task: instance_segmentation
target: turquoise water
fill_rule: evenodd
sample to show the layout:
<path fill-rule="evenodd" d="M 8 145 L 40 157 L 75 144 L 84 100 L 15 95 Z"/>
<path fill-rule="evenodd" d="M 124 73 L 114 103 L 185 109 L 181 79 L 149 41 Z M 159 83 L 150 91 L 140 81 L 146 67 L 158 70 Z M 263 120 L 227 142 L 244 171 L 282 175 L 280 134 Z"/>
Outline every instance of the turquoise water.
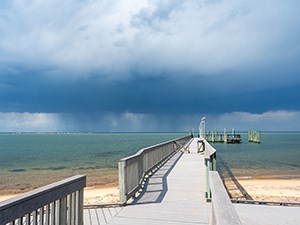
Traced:
<path fill-rule="evenodd" d="M 0 172 L 9 172 L 14 173 L 28 171 L 48 170 L 81 169 L 117 168 L 117 164 L 120 158 L 133 154 L 141 148 L 182 136 L 187 134 L 181 133 L 119 133 L 121 134 L 113 133 L 106 134 L 98 133 L 92 134 L 87 134 L 0 134 Z"/>
<path fill-rule="evenodd" d="M 0 134 L 0 191 L 10 190 L 15 193 L 19 190 L 27 190 L 53 182 L 75 174 L 88 174 L 88 185 L 104 184 L 117 182 L 117 164 L 119 160 L 124 157 L 135 153 L 141 148 L 186 135 L 186 133 L 109 133 L 105 134 L 101 133 L 93 134 Z M 235 176 L 281 176 L 300 177 L 300 133 L 262 133 L 262 144 L 249 144 L 247 140 L 247 134 L 242 134 L 242 144 L 213 144 L 217 151 L 217 159 L 219 171 L 225 168 L 221 165 L 226 165 L 232 171 Z"/>
<path fill-rule="evenodd" d="M 247 134 L 242 134 L 242 144 L 225 144 L 217 143 L 213 144 L 217 151 L 217 155 L 219 166 L 219 170 L 221 170 L 224 163 L 233 171 L 234 175 L 239 176 L 281 176 L 283 175 L 300 176 L 300 133 L 261 133 L 261 144 L 248 143 L 248 138 Z"/>

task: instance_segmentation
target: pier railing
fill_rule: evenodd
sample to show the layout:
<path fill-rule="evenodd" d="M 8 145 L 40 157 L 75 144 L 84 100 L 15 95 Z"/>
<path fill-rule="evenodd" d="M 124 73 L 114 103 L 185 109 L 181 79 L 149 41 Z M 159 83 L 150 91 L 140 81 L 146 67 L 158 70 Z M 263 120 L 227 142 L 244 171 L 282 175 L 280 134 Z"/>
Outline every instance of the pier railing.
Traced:
<path fill-rule="evenodd" d="M 219 174 L 216 170 L 217 170 L 216 149 L 211 146 L 206 140 L 201 140 L 205 147 L 204 155 L 206 170 L 206 198 L 211 201 L 211 223 L 209 224 L 216 225 L 241 225 L 240 220 L 233 206 L 229 197 L 222 181 Z"/>
<path fill-rule="evenodd" d="M 216 225 L 240 225 L 242 224 L 236 211 L 228 196 L 228 195 L 224 186 L 218 172 L 216 171 L 210 171 L 209 173 L 209 177 L 211 192 L 211 223 L 209 224 Z"/>
<path fill-rule="evenodd" d="M 216 153 L 216 149 L 213 148 L 207 141 L 203 139 L 204 146 L 205 151 L 204 152 L 205 165 L 206 169 L 206 198 L 209 199 L 211 198 L 211 192 L 209 176 L 209 171 L 216 171 L 217 169 Z"/>
<path fill-rule="evenodd" d="M 159 144 L 144 148 L 140 150 L 135 154 L 131 156 L 124 158 L 119 161 L 119 179 L 120 201 L 125 202 L 136 194 L 138 190 L 142 187 L 142 183 L 145 177 L 163 161 L 171 155 L 183 147 L 187 142 L 191 140 L 191 134 L 177 139 L 172 140 Z"/>
<path fill-rule="evenodd" d="M 83 189 L 86 185 L 86 176 L 77 175 L 58 182 L 54 183 L 48 185 L 23 194 L 13 198 L 0 202 L 0 225 L 7 225 L 5 224 L 13 225 L 18 224 L 35 225 L 39 224 L 48 225 L 83 225 Z"/>

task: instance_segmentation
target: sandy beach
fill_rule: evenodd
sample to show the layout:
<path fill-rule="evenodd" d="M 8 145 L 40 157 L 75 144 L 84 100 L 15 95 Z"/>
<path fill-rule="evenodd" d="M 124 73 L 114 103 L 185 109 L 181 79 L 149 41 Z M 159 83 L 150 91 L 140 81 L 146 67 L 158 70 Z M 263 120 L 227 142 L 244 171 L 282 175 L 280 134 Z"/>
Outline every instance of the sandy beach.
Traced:
<path fill-rule="evenodd" d="M 87 187 L 85 188 L 84 197 L 85 204 L 100 204 L 105 203 L 118 202 L 119 198 L 118 181 L 118 171 L 115 169 L 99 169 L 97 170 L 83 170 L 79 171 L 66 170 L 62 172 L 60 171 L 35 171 L 16 173 L 12 176 L 5 176 L 1 177 L 0 184 L 0 201 L 7 199 L 43 186 L 66 178 L 78 174 L 87 174 Z"/>
<path fill-rule="evenodd" d="M 266 178 L 267 177 L 257 178 L 248 177 L 248 178 L 242 177 L 244 178 L 237 178 L 238 181 L 246 191 L 253 199 L 253 200 L 264 201 L 288 202 L 300 202 L 300 179 L 280 179 L 272 177 Z M 241 192 L 239 191 L 227 182 L 227 187 L 232 197 L 237 199 L 241 199 Z"/>
<path fill-rule="evenodd" d="M 114 185 L 116 186 L 112 186 L 86 187 L 84 190 L 84 203 L 85 205 L 90 204 L 97 204 L 110 203 L 114 203 L 119 202 L 119 191 L 118 186 Z M 16 196 L 19 194 L 4 194 L 0 195 L 0 201 L 2 201 Z"/>
<path fill-rule="evenodd" d="M 118 186 L 112 186 L 110 187 L 89 187 L 85 188 L 84 195 L 84 204 L 97 204 L 110 203 L 114 203 L 119 202 L 119 190 Z"/>
<path fill-rule="evenodd" d="M 265 178 L 261 178 L 244 177 L 240 178 L 237 178 L 238 181 L 252 198 L 255 200 L 264 201 L 289 202 L 300 202 L 300 179 L 285 179 Z M 118 185 L 114 183 L 115 184 L 90 186 L 85 188 L 84 197 L 84 204 L 95 204 L 110 203 L 114 203 L 119 201 L 119 192 Z M 227 181 L 228 188 L 233 198 L 238 199 L 242 199 L 241 192 L 234 188 Z M 18 194 L 0 194 L 0 201 L 16 196 Z"/>

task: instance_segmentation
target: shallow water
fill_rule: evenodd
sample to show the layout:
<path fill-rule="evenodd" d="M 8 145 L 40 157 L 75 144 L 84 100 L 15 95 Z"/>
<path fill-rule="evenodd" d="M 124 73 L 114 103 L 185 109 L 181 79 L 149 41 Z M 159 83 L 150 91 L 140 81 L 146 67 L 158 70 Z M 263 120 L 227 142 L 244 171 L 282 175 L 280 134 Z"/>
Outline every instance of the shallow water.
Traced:
<path fill-rule="evenodd" d="M 134 153 L 141 148 L 185 135 L 178 133 L 165 133 L 161 134 L 157 133 L 132 133 L 118 134 L 114 133 L 112 134 L 0 134 L 0 170 L 4 170 L 12 172 L 21 172 L 25 170 L 62 170 L 70 168 L 76 169 L 89 168 L 117 168 L 117 163 L 120 158 L 130 155 Z"/>
<path fill-rule="evenodd" d="M 242 144 L 225 144 L 217 143 L 213 144 L 217 151 L 217 159 L 219 164 L 218 168 L 221 169 L 224 163 L 233 171 L 235 176 L 276 176 L 281 177 L 287 176 L 294 177 L 292 176 L 300 177 L 300 133 L 261 133 L 261 144 L 249 143 L 247 134 L 242 134 Z"/>
<path fill-rule="evenodd" d="M 93 134 L 0 134 L 0 192 L 4 193 L 7 189 L 11 192 L 16 192 L 19 190 L 27 190 L 76 174 L 88 174 L 88 185 L 99 185 L 117 182 L 117 164 L 120 159 L 136 152 L 141 148 L 186 135 L 185 133 L 95 133 Z M 223 144 L 217 143 L 213 144 L 217 151 L 218 168 L 222 170 L 222 164 L 228 166 L 235 176 L 271 176 L 300 177 L 300 133 L 261 133 L 262 140 L 261 144 L 248 144 L 247 134 L 242 134 L 242 144 Z"/>

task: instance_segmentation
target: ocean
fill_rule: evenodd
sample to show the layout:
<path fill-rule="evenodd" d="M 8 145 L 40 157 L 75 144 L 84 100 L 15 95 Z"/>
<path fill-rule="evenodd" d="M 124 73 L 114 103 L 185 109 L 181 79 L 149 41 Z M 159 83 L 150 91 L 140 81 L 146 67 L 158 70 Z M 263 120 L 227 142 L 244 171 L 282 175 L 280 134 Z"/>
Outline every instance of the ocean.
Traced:
<path fill-rule="evenodd" d="M 225 166 L 233 172 L 234 176 L 241 177 L 266 178 L 270 177 L 285 178 L 300 178 L 300 133 L 261 133 L 261 144 L 251 143 L 248 142 L 248 134 L 242 133 L 242 144 L 230 144 L 214 143 L 213 145 L 217 151 L 217 159 L 218 169 L 221 173 Z"/>
<path fill-rule="evenodd" d="M 15 193 L 23 192 L 64 178 L 76 174 L 88 174 L 88 186 L 111 184 L 117 184 L 117 164 L 120 159 L 136 152 L 141 148 L 186 135 L 188 133 L 84 133 L 56 134 L 2 134 L 0 136 L 0 194 Z M 296 177 L 300 177 L 300 133 L 261 133 L 262 144 L 248 143 L 247 134 L 242 134 L 242 144 L 227 144 L 215 143 L 213 144 L 217 151 L 217 161 L 219 170 L 226 168 L 231 170 L 235 176 L 252 177 L 274 176 L 290 178 Z"/>

